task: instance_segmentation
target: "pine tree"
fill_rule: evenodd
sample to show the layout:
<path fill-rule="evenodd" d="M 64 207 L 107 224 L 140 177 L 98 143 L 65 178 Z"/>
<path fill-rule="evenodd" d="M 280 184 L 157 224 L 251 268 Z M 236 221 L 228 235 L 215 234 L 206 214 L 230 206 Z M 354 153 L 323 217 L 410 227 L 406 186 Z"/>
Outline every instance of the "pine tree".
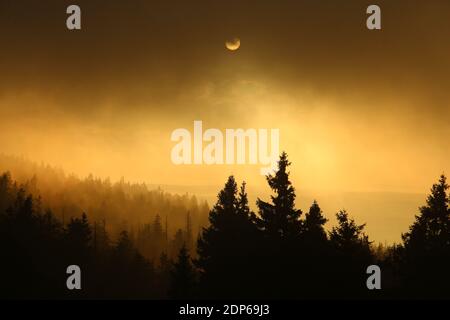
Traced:
<path fill-rule="evenodd" d="M 289 173 L 287 169 L 291 163 L 288 161 L 287 154 L 283 151 L 278 162 L 278 169 L 275 175 L 268 175 L 266 178 L 269 185 L 275 194 L 271 197 L 272 203 L 268 203 L 258 199 L 257 204 L 259 211 L 260 218 L 258 222 L 259 227 L 269 236 L 277 238 L 293 238 L 299 236 L 301 229 L 300 217 L 302 212 L 295 208 L 295 190 L 289 178 Z"/>
<path fill-rule="evenodd" d="M 251 214 L 248 202 L 248 198 L 246 190 L 246 182 L 244 181 L 241 186 L 238 197 L 237 204 L 237 209 L 238 213 L 248 219 L 251 219 Z"/>
<path fill-rule="evenodd" d="M 193 245 L 193 240 L 191 215 L 189 211 L 188 211 L 186 215 L 186 221 L 185 240 L 185 245 L 188 251 L 189 251 L 192 249 Z"/>
<path fill-rule="evenodd" d="M 357 225 L 353 219 L 348 217 L 348 213 L 344 210 L 342 210 L 336 214 L 338 225 L 332 229 L 329 235 L 332 249 L 331 254 L 331 262 L 332 268 L 329 269 L 327 274 L 331 291 L 335 290 L 334 294 L 340 297 L 362 297 L 362 295 L 367 293 L 367 289 L 365 285 L 366 275 L 365 271 L 368 266 L 373 263 L 373 258 L 370 247 L 370 242 L 367 235 L 365 235 L 364 230 L 365 224 Z"/>
<path fill-rule="evenodd" d="M 209 217 L 210 226 L 204 229 L 198 241 L 198 253 L 199 257 L 196 263 L 199 268 L 206 272 L 212 272 L 212 269 L 221 268 L 221 262 L 216 260 L 219 256 L 228 252 L 229 246 L 235 231 L 233 228 L 233 217 L 236 213 L 237 201 L 236 195 L 237 191 L 237 186 L 234 177 L 230 176 L 227 181 L 223 190 L 219 192 L 217 202 L 210 212 Z"/>
<path fill-rule="evenodd" d="M 184 230 L 178 229 L 177 230 L 175 233 L 171 242 L 171 257 L 175 259 L 181 249 L 185 244 L 185 237 L 183 231 Z"/>
<path fill-rule="evenodd" d="M 160 241 L 163 237 L 163 226 L 162 228 L 161 218 L 159 214 L 157 214 L 154 219 L 152 229 L 153 227 L 153 234 L 158 241 Z"/>
<path fill-rule="evenodd" d="M 263 236 L 258 249 L 257 254 L 259 258 L 259 264 L 260 290 L 263 297 L 278 298 L 282 298 L 293 297 L 298 295 L 300 279 L 304 263 L 302 253 L 301 240 L 302 224 L 300 219 L 302 212 L 295 208 L 295 190 L 289 178 L 290 172 L 287 170 L 290 165 L 287 154 L 283 151 L 278 162 L 278 168 L 274 175 L 270 174 L 266 176 L 267 181 L 274 194 L 271 197 L 271 203 L 265 202 L 260 199 L 256 200 L 259 211 L 259 215 L 256 221 L 257 226 Z M 266 274 L 273 274 L 273 277 L 267 277 Z"/>
<path fill-rule="evenodd" d="M 324 225 L 328 220 L 322 215 L 322 211 L 315 199 L 308 212 L 305 214 L 305 218 L 303 224 L 303 231 L 304 235 L 308 242 L 314 243 L 315 242 L 323 242 L 327 240 L 327 236 L 324 227 Z"/>
<path fill-rule="evenodd" d="M 237 197 L 236 212 L 237 213 L 236 220 L 236 227 L 240 228 L 238 231 L 241 237 L 246 237 L 246 239 L 242 239 L 242 248 L 248 247 L 243 250 L 251 250 L 255 249 L 251 246 L 255 245 L 254 241 L 257 241 L 256 237 L 258 236 L 257 231 L 256 224 L 257 218 L 254 212 L 250 209 L 249 205 L 248 196 L 246 190 L 246 182 L 244 181 L 239 189 L 239 193 Z"/>
<path fill-rule="evenodd" d="M 110 241 L 106 228 L 106 222 L 104 219 L 102 222 L 96 225 L 96 246 L 97 250 L 102 251 L 107 251 L 109 247 Z"/>
<path fill-rule="evenodd" d="M 151 236 L 151 243 L 149 252 L 151 261 L 154 261 L 160 257 L 160 255 L 164 250 L 165 241 L 165 237 L 162 224 L 160 215 L 158 214 L 157 214 L 153 222 Z"/>
<path fill-rule="evenodd" d="M 121 231 L 118 241 L 115 248 L 115 254 L 120 257 L 124 259 L 128 259 L 133 254 L 133 250 L 134 250 L 132 242 L 127 231 Z"/>
<path fill-rule="evenodd" d="M 159 265 L 157 267 L 157 287 L 160 292 L 162 292 L 163 298 L 168 298 L 169 288 L 170 288 L 171 276 L 172 261 L 171 260 L 165 252 L 163 252 L 160 257 L 159 261 Z"/>
<path fill-rule="evenodd" d="M 347 252 L 351 253 L 355 250 L 364 249 L 369 248 L 370 243 L 367 236 L 364 233 L 365 224 L 357 225 L 353 219 L 348 217 L 348 213 L 344 210 L 340 210 L 336 215 L 338 223 L 338 227 L 333 227 L 330 233 L 330 240 L 334 246 L 334 247 L 343 252 Z"/>
<path fill-rule="evenodd" d="M 253 237 L 256 230 L 251 220 L 252 213 L 248 207 L 248 202 L 244 183 L 238 196 L 237 194 L 237 185 L 234 177 L 230 175 L 223 190 L 219 191 L 218 200 L 209 215 L 210 226 L 204 229 L 198 240 L 198 258 L 195 262 L 201 273 L 200 279 L 203 291 L 207 296 L 217 298 L 234 297 L 245 294 L 242 285 L 242 281 L 247 281 L 252 272 L 251 254 L 255 254 L 252 247 L 256 242 Z"/>
<path fill-rule="evenodd" d="M 440 250 L 444 250 L 450 248 L 450 221 L 449 198 L 447 194 L 448 185 L 446 182 L 446 177 L 441 175 L 439 182 L 433 185 L 431 192 L 426 201 L 427 205 L 420 207 L 420 215 L 416 216 L 416 220 L 410 228 L 410 231 L 402 236 L 405 246 L 409 250 L 431 251 Z"/>
<path fill-rule="evenodd" d="M 83 213 L 81 218 L 72 218 L 69 224 L 67 225 L 66 236 L 69 242 L 74 246 L 74 250 L 78 250 L 84 252 L 88 250 L 91 246 L 92 231 L 88 221 L 86 213 Z"/>
<path fill-rule="evenodd" d="M 0 216 L 5 214 L 6 209 L 11 205 L 12 199 L 11 184 L 12 184 L 10 172 L 5 172 L 7 173 L 3 173 L 0 177 Z"/>
<path fill-rule="evenodd" d="M 69 250 L 66 253 L 69 264 L 74 264 L 78 265 L 82 268 L 86 268 L 90 262 L 92 257 L 93 250 L 92 241 L 92 231 L 90 226 L 88 222 L 87 216 L 84 212 L 81 218 L 72 218 L 67 226 L 65 233 L 65 241 Z"/>
<path fill-rule="evenodd" d="M 190 256 L 185 246 L 183 246 L 179 252 L 177 261 L 173 265 L 171 273 L 171 281 L 169 293 L 169 296 L 174 299 L 193 299 L 195 292 L 196 276 L 195 271 L 191 262 Z"/>
<path fill-rule="evenodd" d="M 449 187 L 446 181 L 446 177 L 442 174 L 438 182 L 431 187 L 431 193 L 427 198 L 426 205 L 419 208 L 420 214 L 416 216 L 414 222 L 407 233 L 402 236 L 404 244 L 400 252 L 402 259 L 400 265 L 401 265 L 400 274 L 402 278 L 404 287 L 407 289 L 407 293 L 420 297 L 450 297 L 448 289 L 450 286 L 450 276 L 448 272 L 450 268 L 450 219 L 449 198 L 447 191 Z"/>
<path fill-rule="evenodd" d="M 323 226 L 327 221 L 322 214 L 322 211 L 317 202 L 314 201 L 302 222 L 302 232 L 296 252 L 295 260 L 297 264 L 297 272 L 302 275 L 298 278 L 297 289 L 296 295 L 303 298 L 308 297 L 322 297 L 329 287 L 330 283 L 327 277 L 332 260 L 330 258 L 331 250 L 326 232 Z"/>
<path fill-rule="evenodd" d="M 139 298 L 149 298 L 153 297 L 154 275 L 155 273 L 153 264 L 148 262 L 136 249 L 127 231 L 122 231 L 116 245 L 113 249 L 110 265 L 112 274 L 110 276 L 114 278 L 114 282 L 107 284 L 112 286 L 109 290 L 108 295 L 114 298 L 128 299 Z M 126 277 L 122 276 L 126 274 Z"/>

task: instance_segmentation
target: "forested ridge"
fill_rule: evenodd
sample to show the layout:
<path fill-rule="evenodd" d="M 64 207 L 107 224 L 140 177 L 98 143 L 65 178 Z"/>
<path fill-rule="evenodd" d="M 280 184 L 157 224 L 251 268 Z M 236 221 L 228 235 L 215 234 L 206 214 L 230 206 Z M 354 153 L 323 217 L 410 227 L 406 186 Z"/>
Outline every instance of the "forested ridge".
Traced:
<path fill-rule="evenodd" d="M 48 185 L 39 184 L 40 176 L 18 182 L 6 171 L 0 178 L 0 250 L 2 257 L 0 273 L 8 276 L 3 279 L 0 294 L 4 298 L 142 298 L 146 299 L 251 298 L 449 298 L 450 271 L 450 219 L 448 187 L 444 174 L 433 186 L 425 204 L 416 212 L 415 221 L 402 236 L 402 243 L 390 246 L 375 245 L 365 231 L 364 222 L 356 221 L 344 209 L 336 213 L 338 224 L 329 230 L 325 229 L 327 218 L 316 200 L 305 213 L 295 207 L 296 191 L 289 178 L 291 165 L 286 153 L 280 156 L 277 172 L 265 177 L 272 192 L 270 199 L 257 199 L 256 212 L 250 209 L 245 182 L 239 184 L 233 176 L 229 177 L 211 210 L 191 196 L 166 195 L 162 190 L 151 191 L 143 184 L 115 183 L 90 177 L 84 180 L 74 177 L 57 176 L 44 179 Z M 83 277 L 81 290 L 67 290 L 66 285 L 66 267 L 73 264 L 80 266 Z M 382 290 L 368 290 L 366 284 L 368 265 L 380 265 L 382 276 Z M 49 175 L 56 170 L 40 168 Z M 208 222 L 201 220 L 203 215 L 209 218 Z"/>

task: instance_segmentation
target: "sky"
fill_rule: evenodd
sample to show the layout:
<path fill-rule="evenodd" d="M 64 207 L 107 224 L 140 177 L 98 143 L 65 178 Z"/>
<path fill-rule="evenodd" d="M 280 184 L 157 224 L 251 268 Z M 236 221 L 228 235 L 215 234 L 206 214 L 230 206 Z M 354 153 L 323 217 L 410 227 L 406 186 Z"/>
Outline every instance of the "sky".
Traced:
<path fill-rule="evenodd" d="M 358 202 L 354 207 L 355 214 L 365 220 L 373 220 L 377 211 L 396 213 L 402 223 L 395 222 L 397 235 L 385 234 L 379 239 L 395 239 L 413 217 L 429 189 L 442 172 L 449 172 L 450 66 L 450 2 L 445 0 L 417 1 L 376 1 L 381 8 L 382 30 L 366 29 L 366 9 L 372 1 L 300 1 L 237 0 L 225 1 L 138 0 L 126 1 L 75 1 L 81 8 L 82 30 L 70 31 L 66 28 L 66 9 L 73 1 L 0 0 L 0 151 L 59 166 L 82 176 L 92 173 L 98 176 L 176 186 L 190 190 L 195 186 L 215 193 L 231 173 L 240 181 L 246 180 L 255 197 L 268 192 L 265 179 L 259 172 L 260 165 L 174 165 L 171 160 L 171 133 L 178 128 L 193 130 L 193 120 L 201 120 L 205 129 L 250 128 L 276 128 L 280 130 L 280 150 L 286 150 L 292 162 L 291 177 L 301 195 L 323 198 L 332 215 L 342 201 L 331 201 L 329 194 L 338 194 L 349 203 Z M 378 194 L 405 193 L 413 195 L 400 210 L 395 203 L 386 208 L 385 195 L 370 205 L 365 216 L 355 194 Z M 225 49 L 225 42 L 236 37 L 240 39 L 241 47 L 235 51 Z"/>

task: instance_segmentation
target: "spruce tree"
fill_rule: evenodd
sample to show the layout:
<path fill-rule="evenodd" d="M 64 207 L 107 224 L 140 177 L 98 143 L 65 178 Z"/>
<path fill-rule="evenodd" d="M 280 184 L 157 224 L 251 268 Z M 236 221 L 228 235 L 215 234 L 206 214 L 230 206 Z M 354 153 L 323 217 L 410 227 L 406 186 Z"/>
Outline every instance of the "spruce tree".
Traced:
<path fill-rule="evenodd" d="M 302 233 L 300 241 L 298 253 L 299 257 L 298 271 L 302 274 L 298 284 L 299 291 L 298 295 L 301 297 L 322 297 L 330 285 L 327 275 L 332 261 L 330 257 L 331 250 L 324 225 L 328 220 L 322 215 L 322 211 L 317 202 L 318 201 L 314 201 L 309 210 L 305 215 L 305 219 L 302 222 Z"/>
<path fill-rule="evenodd" d="M 134 250 L 132 242 L 127 231 L 121 231 L 120 235 L 114 250 L 116 255 L 124 259 L 129 259 L 132 254 L 133 254 L 133 250 Z"/>
<path fill-rule="evenodd" d="M 366 268 L 373 263 L 373 258 L 370 247 L 370 242 L 367 235 L 364 232 L 365 224 L 357 225 L 354 219 L 350 218 L 345 210 L 342 210 L 336 214 L 338 225 L 332 229 L 329 235 L 332 249 L 331 254 L 332 258 L 328 275 L 331 294 L 335 294 L 341 297 L 362 297 L 362 295 L 367 293 L 367 288 L 365 282 L 367 277 L 366 272 Z"/>
<path fill-rule="evenodd" d="M 237 190 L 237 186 L 234 177 L 230 176 L 227 181 L 223 190 L 219 191 L 218 200 L 210 212 L 209 217 L 210 226 L 204 229 L 198 241 L 198 255 L 199 253 L 198 266 L 202 269 L 208 269 L 209 265 L 212 262 L 211 257 L 215 254 L 228 251 L 226 247 L 230 244 L 226 242 L 231 239 L 231 235 L 234 233 L 232 221 L 232 217 L 236 214 L 237 200 L 236 196 Z"/>
<path fill-rule="evenodd" d="M 87 214 L 83 213 L 81 218 L 72 218 L 67 226 L 66 233 L 66 239 L 73 251 L 73 254 L 83 256 L 85 259 L 89 256 L 92 245 L 91 241 L 92 239 L 92 231 L 87 218 Z"/>
<path fill-rule="evenodd" d="M 275 194 L 271 196 L 272 203 L 265 202 L 259 199 L 257 201 L 257 205 L 259 209 L 259 215 L 258 224 L 262 231 L 271 237 L 280 238 L 293 238 L 299 236 L 301 231 L 301 225 L 300 218 L 302 211 L 295 208 L 295 190 L 289 178 L 289 174 L 288 168 L 291 163 L 288 160 L 287 154 L 283 151 L 278 162 L 278 169 L 274 175 L 269 174 L 266 178 L 270 187 Z"/>
<path fill-rule="evenodd" d="M 327 240 L 327 236 L 324 228 L 324 224 L 328 221 L 322 214 L 322 211 L 315 199 L 309 210 L 310 211 L 305 214 L 305 218 L 303 222 L 303 231 L 305 238 L 308 242 L 312 243 L 317 242 L 323 242 Z"/>
<path fill-rule="evenodd" d="M 402 278 L 404 287 L 407 289 L 406 293 L 421 297 L 450 297 L 448 289 L 450 286 L 450 276 L 448 272 L 450 268 L 450 219 L 449 198 L 447 191 L 449 187 L 446 181 L 446 177 L 442 174 L 438 182 L 431 187 L 431 193 L 427 198 L 426 205 L 419 208 L 420 214 L 416 216 L 414 222 L 407 233 L 402 235 L 403 243 L 403 249 L 400 250 L 402 260 L 401 261 L 400 275 Z"/>
<path fill-rule="evenodd" d="M 193 244 L 193 238 L 192 221 L 190 212 L 188 211 L 186 215 L 186 220 L 185 239 L 185 245 L 188 251 L 192 250 Z"/>
<path fill-rule="evenodd" d="M 450 221 L 449 198 L 447 194 L 448 185 L 445 176 L 441 175 L 439 182 L 433 185 L 431 192 L 426 201 L 426 205 L 419 208 L 420 214 L 416 216 L 413 224 L 408 232 L 402 236 L 407 250 L 428 251 L 445 250 L 450 248 Z"/>
<path fill-rule="evenodd" d="M 259 215 L 257 219 L 256 223 L 262 235 L 258 251 L 259 262 L 260 286 L 261 295 L 267 298 L 281 298 L 294 297 L 298 296 L 299 292 L 304 262 L 302 254 L 301 240 L 302 224 L 300 219 L 302 212 L 295 208 L 295 190 L 289 178 L 289 174 L 288 168 L 290 165 L 287 154 L 283 151 L 278 162 L 278 169 L 274 174 L 270 174 L 266 176 L 267 181 L 274 194 L 271 197 L 271 202 L 265 202 L 260 199 L 257 200 L 258 211 Z M 272 274 L 273 276 L 267 278 L 266 274 Z"/>
<path fill-rule="evenodd" d="M 218 200 L 210 212 L 209 218 L 210 224 L 207 228 L 204 228 L 198 240 L 198 258 L 195 262 L 200 271 L 200 281 L 202 291 L 205 296 L 220 298 L 232 298 L 244 293 L 242 289 L 242 280 L 251 275 L 249 258 L 253 252 L 251 246 L 256 242 L 250 238 L 256 230 L 251 220 L 252 213 L 248 207 L 248 201 L 245 189 L 245 183 L 241 188 L 240 195 L 237 195 L 237 185 L 233 176 L 230 176 L 227 181 L 223 190 L 219 191 Z"/>
<path fill-rule="evenodd" d="M 194 298 L 195 293 L 196 277 L 195 271 L 191 262 L 191 259 L 186 246 L 182 246 L 179 252 L 177 260 L 173 265 L 171 272 L 171 279 L 170 284 L 169 297 L 173 299 L 190 299 Z"/>

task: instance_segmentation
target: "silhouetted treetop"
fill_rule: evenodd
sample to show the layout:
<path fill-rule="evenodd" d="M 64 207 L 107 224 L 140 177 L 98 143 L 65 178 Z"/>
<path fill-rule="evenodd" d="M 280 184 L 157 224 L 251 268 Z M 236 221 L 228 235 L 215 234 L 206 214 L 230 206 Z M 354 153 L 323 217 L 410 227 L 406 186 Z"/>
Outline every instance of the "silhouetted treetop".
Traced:
<path fill-rule="evenodd" d="M 441 249 L 450 247 L 450 221 L 449 198 L 447 194 L 447 190 L 449 186 L 446 182 L 446 177 L 442 174 L 438 182 L 431 187 L 431 193 L 427 198 L 426 205 L 419 208 L 420 214 L 415 217 L 415 221 L 408 232 L 402 236 L 407 249 L 426 250 L 432 250 Z"/>
<path fill-rule="evenodd" d="M 322 211 L 318 204 L 315 199 L 309 210 L 305 215 L 305 218 L 303 222 L 303 231 L 304 235 L 308 238 L 308 241 L 322 241 L 327 240 L 327 235 L 324 226 L 328 220 L 322 215 Z"/>
<path fill-rule="evenodd" d="M 177 261 L 173 264 L 171 272 L 171 281 L 170 285 L 169 296 L 174 299 L 192 299 L 194 295 L 196 280 L 196 275 L 195 270 L 192 265 L 190 256 L 186 247 L 183 245 L 179 252 L 178 256 Z"/>
<path fill-rule="evenodd" d="M 270 174 L 266 177 L 268 184 L 275 194 L 271 196 L 272 203 L 265 202 L 259 199 L 257 201 L 257 205 L 259 209 L 259 214 L 258 225 L 265 233 L 271 236 L 284 238 L 285 237 L 294 237 L 299 235 L 301 231 L 301 225 L 300 218 L 302 211 L 295 208 L 295 190 L 289 178 L 289 172 L 287 169 L 291 163 L 288 161 L 287 154 L 283 151 L 278 162 L 278 169 L 274 175 Z"/>
<path fill-rule="evenodd" d="M 330 240 L 335 247 L 341 249 L 346 250 L 354 248 L 360 246 L 368 247 L 370 243 L 368 239 L 368 236 L 364 234 L 363 229 L 364 231 L 365 224 L 357 225 L 353 219 L 348 217 L 348 213 L 344 210 L 340 210 L 336 215 L 338 223 L 338 226 L 332 228 L 332 230 L 330 233 Z"/>

